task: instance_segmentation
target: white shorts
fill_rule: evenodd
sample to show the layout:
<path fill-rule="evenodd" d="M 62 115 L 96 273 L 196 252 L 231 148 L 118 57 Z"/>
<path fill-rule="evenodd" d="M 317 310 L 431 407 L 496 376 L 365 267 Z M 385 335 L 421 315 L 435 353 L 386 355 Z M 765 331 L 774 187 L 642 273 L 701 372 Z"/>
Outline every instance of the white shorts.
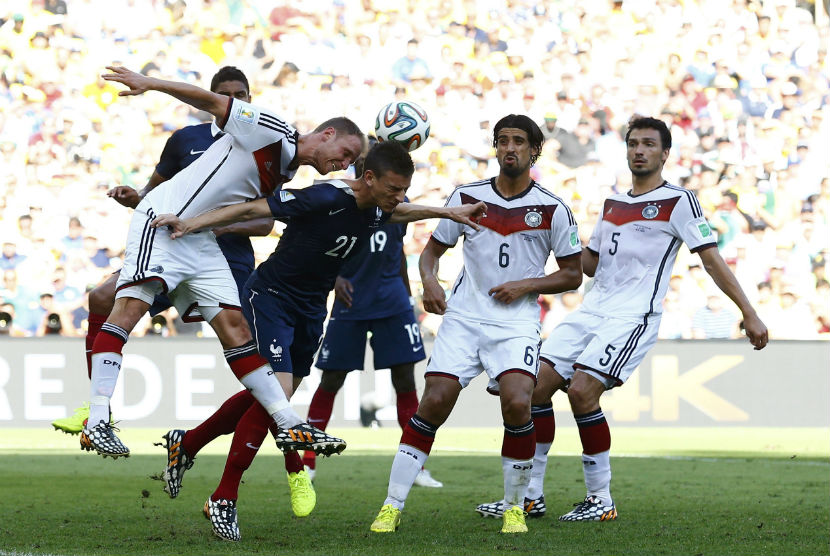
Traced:
<path fill-rule="evenodd" d="M 660 317 L 653 317 L 646 323 L 601 316 L 578 310 L 569 315 L 556 327 L 542 345 L 540 358 L 552 365 L 557 373 L 569 381 L 577 369 L 590 375 L 602 382 L 609 389 L 623 384 L 639 365 L 656 342 L 660 321 Z"/>
<path fill-rule="evenodd" d="M 129 229 L 124 264 L 117 283 L 116 298 L 127 297 L 140 299 L 151 304 L 158 293 L 167 293 L 183 320 L 191 322 L 201 319 L 198 314 L 208 322 L 224 308 L 240 310 L 237 285 L 212 232 L 201 232 L 172 240 L 166 228 L 152 229 L 149 223 L 156 217 L 151 208 L 143 201 L 134 212 Z"/>
<path fill-rule="evenodd" d="M 490 380 L 487 390 L 497 394 L 499 376 L 509 372 L 518 372 L 529 375 L 535 380 L 538 373 L 540 337 L 540 328 L 538 323 L 509 323 L 496 325 L 464 319 L 449 315 L 444 317 L 436 337 L 425 375 L 445 376 L 457 379 L 463 389 L 482 372 L 486 372 Z"/>

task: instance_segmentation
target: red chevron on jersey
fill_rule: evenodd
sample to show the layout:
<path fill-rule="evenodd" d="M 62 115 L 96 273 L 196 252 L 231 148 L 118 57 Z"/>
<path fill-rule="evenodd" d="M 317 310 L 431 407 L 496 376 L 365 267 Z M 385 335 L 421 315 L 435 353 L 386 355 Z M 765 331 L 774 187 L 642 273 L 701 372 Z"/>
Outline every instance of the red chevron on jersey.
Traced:
<path fill-rule="evenodd" d="M 554 212 L 559 205 L 533 205 L 520 207 L 508 208 L 486 202 L 487 208 L 486 217 L 481 220 L 479 224 L 504 236 L 523 231 L 542 229 L 550 229 Z M 461 192 L 460 197 L 463 204 L 475 204 L 480 200 Z"/>
<path fill-rule="evenodd" d="M 255 159 L 260 181 L 260 194 L 263 196 L 268 196 L 281 187 L 285 183 L 291 179 L 280 174 L 282 151 L 282 141 L 278 141 L 256 150 L 252 153 Z"/>
<path fill-rule="evenodd" d="M 675 197 L 671 198 L 629 204 L 608 198 L 605 202 L 603 212 L 603 220 L 618 226 L 635 221 L 663 221 L 668 222 L 676 204 L 680 197 Z"/>

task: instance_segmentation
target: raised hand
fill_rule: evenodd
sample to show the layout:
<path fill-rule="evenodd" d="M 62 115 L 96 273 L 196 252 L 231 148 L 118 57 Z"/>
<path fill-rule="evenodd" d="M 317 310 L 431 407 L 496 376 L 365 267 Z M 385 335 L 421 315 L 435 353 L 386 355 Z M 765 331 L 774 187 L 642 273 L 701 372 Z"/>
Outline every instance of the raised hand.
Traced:
<path fill-rule="evenodd" d="M 129 91 L 119 91 L 118 96 L 129 96 L 141 94 L 151 89 L 153 79 L 144 75 L 132 71 L 124 67 L 116 66 L 108 66 L 105 68 L 111 71 L 111 73 L 102 74 L 102 78 L 108 81 L 113 81 L 121 83 L 129 87 Z"/>

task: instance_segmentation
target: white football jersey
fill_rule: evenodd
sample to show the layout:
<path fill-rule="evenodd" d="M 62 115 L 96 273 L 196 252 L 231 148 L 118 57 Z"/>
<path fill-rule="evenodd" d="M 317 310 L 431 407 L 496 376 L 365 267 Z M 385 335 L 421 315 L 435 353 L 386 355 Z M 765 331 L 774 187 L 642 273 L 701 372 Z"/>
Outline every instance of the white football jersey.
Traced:
<path fill-rule="evenodd" d="M 642 195 L 634 196 L 629 193 L 616 194 L 606 199 L 601 217 L 592 234 L 588 248 L 600 256 L 593 286 L 585 296 L 581 309 L 595 314 L 642 321 L 652 315 L 659 316 L 662 312 L 662 305 L 677 253 L 683 241 L 693 253 L 716 245 L 715 237 L 693 192 L 664 182 L 662 186 Z"/>
<path fill-rule="evenodd" d="M 294 128 L 266 110 L 231 97 L 228 104 L 228 110 L 222 121 L 217 122 L 223 133 L 197 160 L 151 191 L 146 197 L 155 214 L 172 213 L 184 218 L 197 216 L 213 209 L 270 195 L 295 176 L 297 169 L 287 169 L 295 158 L 298 133 Z"/>
<path fill-rule="evenodd" d="M 581 249 L 576 222 L 570 209 L 562 200 L 534 182 L 521 194 L 508 198 L 502 197 L 495 188 L 495 178 L 456 187 L 445 206 L 456 206 L 484 201 L 487 205 L 487 216 L 480 221 L 480 231 L 447 219 L 442 219 L 432 235 L 433 239 L 447 246 L 454 246 L 460 236 L 464 235 L 463 252 L 464 265 L 454 284 L 448 302 L 447 313 L 490 323 L 521 322 L 538 322 L 540 313 L 536 294 L 528 295 L 508 305 L 494 300 L 488 293 L 490 289 L 506 282 L 545 276 L 545 263 L 552 251 L 557 259 L 580 255 Z"/>

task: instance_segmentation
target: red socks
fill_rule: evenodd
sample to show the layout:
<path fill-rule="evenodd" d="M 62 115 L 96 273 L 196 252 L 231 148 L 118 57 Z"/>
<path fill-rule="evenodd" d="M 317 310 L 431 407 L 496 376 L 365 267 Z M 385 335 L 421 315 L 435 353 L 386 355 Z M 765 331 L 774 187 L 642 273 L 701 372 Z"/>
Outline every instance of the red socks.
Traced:
<path fill-rule="evenodd" d="M 224 471 L 218 487 L 210 498 L 215 501 L 222 498 L 234 500 L 238 499 L 238 489 L 243 473 L 250 465 L 267 435 L 269 424 L 272 420 L 262 406 L 257 403 L 251 406 L 245 413 L 236 428 Z"/>
<path fill-rule="evenodd" d="M 242 417 L 251 406 L 256 403 L 252 394 L 246 390 L 242 390 L 225 401 L 219 409 L 205 421 L 193 429 L 187 431 L 182 441 L 182 448 L 192 459 L 206 445 L 216 438 L 234 432 Z"/>

